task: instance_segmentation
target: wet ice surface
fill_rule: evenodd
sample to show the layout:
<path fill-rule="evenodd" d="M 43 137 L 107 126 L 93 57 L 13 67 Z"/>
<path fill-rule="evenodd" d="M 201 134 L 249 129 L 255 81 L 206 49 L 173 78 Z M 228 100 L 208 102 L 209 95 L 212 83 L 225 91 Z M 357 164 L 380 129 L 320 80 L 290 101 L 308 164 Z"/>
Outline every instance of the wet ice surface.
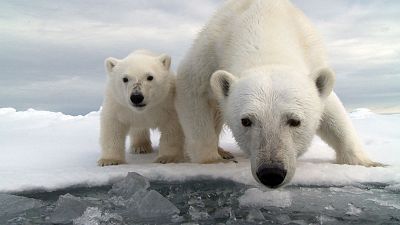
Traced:
<path fill-rule="evenodd" d="M 384 185 L 376 184 L 361 184 L 356 187 L 352 186 L 338 187 L 307 187 L 291 186 L 278 190 L 269 190 L 252 187 L 226 180 L 199 179 L 178 183 L 153 182 L 150 184 L 146 179 L 135 173 L 130 173 L 127 178 L 111 186 L 96 188 L 74 189 L 48 193 L 39 193 L 27 194 L 23 197 L 4 194 L 0 194 L 0 224 L 69 224 L 102 225 L 109 224 L 113 225 L 122 224 L 180 224 L 184 223 L 207 224 L 343 224 L 395 224 L 400 223 L 400 193 L 396 190 L 387 190 Z"/>

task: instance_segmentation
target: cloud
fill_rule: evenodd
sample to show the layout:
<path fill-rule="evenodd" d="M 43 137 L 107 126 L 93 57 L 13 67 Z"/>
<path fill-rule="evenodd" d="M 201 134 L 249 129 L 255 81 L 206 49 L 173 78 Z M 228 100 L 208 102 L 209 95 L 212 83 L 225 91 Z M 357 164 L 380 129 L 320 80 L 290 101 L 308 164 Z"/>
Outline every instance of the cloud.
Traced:
<path fill-rule="evenodd" d="M 385 106 L 394 106 L 400 103 L 399 93 L 400 83 L 400 43 L 397 41 L 400 36 L 400 28 L 397 21 L 400 21 L 400 2 L 396 1 L 357 1 L 339 0 L 329 4 L 325 2 L 314 0 L 295 0 L 298 4 L 306 13 L 311 19 L 322 34 L 325 40 L 332 65 L 337 73 L 337 81 L 336 90 L 348 107 L 369 107 L 378 105 Z"/>
<path fill-rule="evenodd" d="M 0 53 L 0 66 L 3 68 L 0 81 L 0 107 L 8 106 L 23 109 L 32 107 L 79 114 L 98 109 L 101 102 L 106 77 L 103 64 L 104 59 L 110 56 L 121 58 L 138 48 L 146 48 L 158 52 L 165 52 L 172 55 L 174 69 L 182 58 L 196 36 L 208 19 L 223 2 L 222 0 L 193 0 L 189 1 L 175 0 L 124 0 L 114 1 L 98 0 L 80 1 L 76 0 L 62 1 L 38 0 L 39 1 L 17 0 L 0 2 L 0 45 L 3 49 Z M 336 90 L 349 107 L 380 103 L 397 104 L 399 99 L 397 88 L 400 84 L 400 44 L 398 40 L 400 29 L 397 21 L 400 21 L 400 2 L 371 0 L 362 1 L 340 0 L 332 2 L 324 2 L 317 0 L 294 0 L 295 4 L 304 11 L 321 32 L 325 40 L 332 64 L 338 75 Z M 69 101 L 56 101 L 61 99 Z"/>

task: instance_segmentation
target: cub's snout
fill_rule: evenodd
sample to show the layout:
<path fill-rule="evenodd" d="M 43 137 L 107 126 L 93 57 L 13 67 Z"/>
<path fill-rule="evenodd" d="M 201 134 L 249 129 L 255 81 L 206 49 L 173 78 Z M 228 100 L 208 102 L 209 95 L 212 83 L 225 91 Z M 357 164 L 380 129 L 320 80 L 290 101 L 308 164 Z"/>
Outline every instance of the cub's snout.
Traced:
<path fill-rule="evenodd" d="M 137 92 L 133 93 L 130 97 L 131 102 L 132 102 L 135 107 L 142 107 L 144 106 L 143 102 L 144 98 L 143 94 L 139 92 Z"/>

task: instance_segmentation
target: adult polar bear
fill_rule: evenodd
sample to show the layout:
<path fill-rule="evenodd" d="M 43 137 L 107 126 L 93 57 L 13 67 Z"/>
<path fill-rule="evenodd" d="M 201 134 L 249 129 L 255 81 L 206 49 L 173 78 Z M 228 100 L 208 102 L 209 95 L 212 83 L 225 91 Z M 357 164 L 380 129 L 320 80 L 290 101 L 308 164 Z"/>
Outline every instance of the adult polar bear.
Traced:
<path fill-rule="evenodd" d="M 250 156 L 252 173 L 256 180 L 269 187 L 278 187 L 290 181 L 295 172 L 296 158 L 307 150 L 315 133 L 336 150 L 337 163 L 368 166 L 380 165 L 371 161 L 362 150 L 362 146 L 340 101 L 332 90 L 336 77 L 328 65 L 324 48 L 321 39 L 303 13 L 286 0 L 230 0 L 219 10 L 200 34 L 178 69 L 176 107 L 186 138 L 186 148 L 192 161 L 199 163 L 211 163 L 221 160 L 218 150 L 219 136 L 223 123 L 227 123 L 240 147 Z"/>

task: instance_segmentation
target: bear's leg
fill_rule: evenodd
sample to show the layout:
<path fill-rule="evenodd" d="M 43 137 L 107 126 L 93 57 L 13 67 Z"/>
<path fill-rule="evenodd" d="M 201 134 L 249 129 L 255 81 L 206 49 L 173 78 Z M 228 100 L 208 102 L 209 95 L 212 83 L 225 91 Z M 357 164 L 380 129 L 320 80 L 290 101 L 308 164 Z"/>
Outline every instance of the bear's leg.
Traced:
<path fill-rule="evenodd" d="M 125 163 L 125 142 L 127 134 L 129 127 L 125 124 L 120 123 L 118 120 L 114 120 L 108 117 L 101 119 L 100 142 L 102 149 L 101 157 L 98 161 L 98 165 L 101 166 L 116 165 Z"/>
<path fill-rule="evenodd" d="M 131 129 L 129 133 L 131 144 L 130 149 L 131 153 L 142 154 L 150 153 L 153 151 L 150 138 L 150 133 L 149 129 L 137 129 L 131 128 Z"/>
<path fill-rule="evenodd" d="M 219 144 L 219 139 L 223 126 L 224 123 L 222 114 L 220 110 L 218 110 L 216 103 L 214 103 L 212 108 L 214 109 L 215 129 L 216 133 L 218 137 L 218 142 Z M 218 152 L 221 157 L 228 160 L 230 159 L 234 159 L 234 155 L 231 153 L 223 149 L 222 147 L 218 146 Z"/>
<path fill-rule="evenodd" d="M 177 163 L 183 161 L 184 157 L 184 152 L 183 148 L 184 142 L 184 137 L 183 132 L 178 122 L 178 118 L 177 117 L 171 118 L 169 122 L 160 127 L 160 133 L 161 133 L 158 156 L 155 162 L 164 164 L 167 163 Z"/>
<path fill-rule="evenodd" d="M 325 108 L 320 126 L 317 133 L 322 139 L 336 151 L 336 159 L 339 164 L 361 165 L 371 167 L 378 166 L 382 166 L 382 164 L 371 161 L 364 150 L 350 119 L 347 114 L 345 109 L 335 93 L 332 93 L 326 100 Z"/>
<path fill-rule="evenodd" d="M 179 117 L 185 136 L 185 148 L 192 162 L 199 163 L 214 163 L 222 160 L 221 156 L 218 153 L 218 136 L 216 133 L 216 127 L 212 113 L 213 112 L 208 101 L 208 94 L 206 93 L 200 94 L 193 91 L 194 87 L 185 88 L 186 84 L 179 84 L 179 78 L 178 80 L 177 87 L 176 106 Z M 189 81 L 185 81 L 181 83 L 192 83 Z"/>

